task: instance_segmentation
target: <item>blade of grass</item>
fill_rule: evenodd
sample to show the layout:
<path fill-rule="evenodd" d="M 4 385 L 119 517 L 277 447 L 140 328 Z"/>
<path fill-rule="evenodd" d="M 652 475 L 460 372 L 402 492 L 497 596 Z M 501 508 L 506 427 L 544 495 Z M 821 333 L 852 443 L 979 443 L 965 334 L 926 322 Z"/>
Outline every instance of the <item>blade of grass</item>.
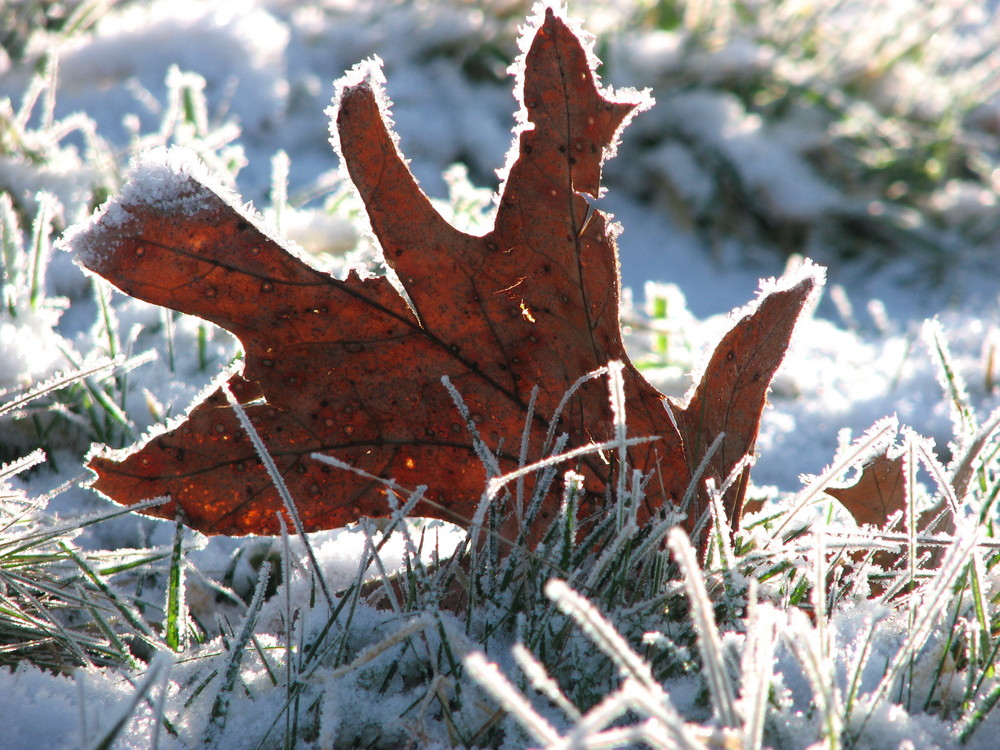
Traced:
<path fill-rule="evenodd" d="M 728 676 L 711 602 L 707 592 L 701 572 L 696 561 L 695 553 L 685 533 L 678 527 L 669 533 L 667 544 L 681 569 L 684 587 L 691 607 L 691 615 L 697 637 L 707 681 L 717 717 L 723 726 L 735 728 L 740 726 L 733 687 Z"/>
<path fill-rule="evenodd" d="M 183 543 L 185 527 L 179 518 L 175 524 L 174 540 L 169 563 L 165 608 L 165 640 L 168 647 L 175 652 L 183 652 L 188 647 L 188 638 L 187 607 L 185 599 L 185 565 Z"/>
<path fill-rule="evenodd" d="M 243 408 L 226 384 L 222 384 L 222 390 L 230 405 L 234 410 L 244 430 L 250 438 L 256 451 L 281 498 L 286 509 L 304 546 L 312 567 L 313 574 L 325 598 L 330 611 L 335 609 L 334 599 L 329 589 L 320 566 L 304 528 L 295 503 L 269 452 Z"/>
<path fill-rule="evenodd" d="M 112 722 L 108 729 L 89 746 L 89 750 L 112 750 L 116 740 L 128 723 L 139 704 L 144 701 L 158 679 L 169 663 L 164 655 L 158 655 L 150 664 L 142 681 L 125 703 L 120 708 L 117 716 Z"/>
<path fill-rule="evenodd" d="M 227 722 L 230 704 L 245 652 L 257 622 L 270 574 L 270 563 L 265 561 L 261 567 L 254 594 L 243 621 L 240 633 L 230 645 L 229 656 L 220 686 L 213 702 L 209 721 L 202 736 L 201 746 L 211 748 L 218 745 Z"/>

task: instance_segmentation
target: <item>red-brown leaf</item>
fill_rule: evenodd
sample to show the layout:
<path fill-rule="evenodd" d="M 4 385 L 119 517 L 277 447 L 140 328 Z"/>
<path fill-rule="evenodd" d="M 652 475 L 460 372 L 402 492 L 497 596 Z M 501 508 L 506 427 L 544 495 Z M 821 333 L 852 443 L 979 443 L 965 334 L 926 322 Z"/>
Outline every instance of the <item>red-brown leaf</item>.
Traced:
<path fill-rule="evenodd" d="M 628 449 L 629 464 L 653 475 L 639 520 L 682 497 L 707 447 L 721 430 L 727 435 L 707 474 L 721 480 L 754 445 L 767 389 L 800 311 L 820 278 L 814 274 L 769 295 L 726 336 L 687 407 L 675 406 L 679 433 L 658 393 L 627 360 L 618 317 L 619 285 L 615 232 L 604 213 L 591 210 L 587 199 L 600 196 L 601 167 L 629 116 L 650 103 L 644 93 L 614 94 L 599 87 L 583 47 L 564 21 L 550 10 L 539 21 L 524 64 L 522 121 L 491 231 L 481 238 L 458 232 L 438 215 L 412 178 L 388 126 L 374 67 L 361 67 L 339 85 L 334 138 L 385 256 L 406 290 L 412 309 L 384 278 L 332 278 L 297 259 L 190 168 L 176 168 L 171 189 L 153 199 L 129 189 L 91 225 L 68 239 L 85 265 L 134 297 L 203 317 L 233 332 L 244 345 L 244 366 L 228 382 L 267 446 L 298 505 L 306 530 L 329 528 L 388 511 L 382 484 L 313 460 L 311 453 L 323 452 L 376 476 L 393 478 L 403 486 L 427 485 L 430 500 L 416 513 L 464 523 L 473 514 L 487 479 L 472 439 L 440 379 L 447 375 L 460 393 L 481 436 L 505 472 L 517 467 L 520 435 L 529 420 L 532 456 L 539 457 L 560 399 L 580 377 L 615 360 L 623 360 L 629 435 L 660 438 Z M 282 503 L 225 398 L 218 390 L 198 404 L 183 421 L 128 454 L 97 455 L 91 460 L 98 490 L 122 504 L 168 494 L 173 501 L 148 512 L 172 518 L 180 506 L 189 524 L 207 533 L 275 533 Z M 580 387 L 559 417 L 556 432 L 569 434 L 569 448 L 610 439 L 614 433 L 606 383 L 598 378 Z M 618 471 L 615 454 L 582 459 L 588 492 L 583 515 L 598 513 Z M 547 500 L 531 537 L 535 539 L 560 503 L 557 493 Z M 741 489 L 735 488 L 725 501 L 734 520 L 740 513 Z M 706 504 L 700 494 L 686 524 L 691 528 Z M 527 406 L 534 386 L 540 388 L 531 418 Z M 503 533 L 513 539 L 517 520 L 508 520 Z"/>
<path fill-rule="evenodd" d="M 828 488 L 826 492 L 838 500 L 851 514 L 859 525 L 870 524 L 877 528 L 882 528 L 893 514 L 904 511 L 906 502 L 906 488 L 903 455 L 888 457 L 888 453 L 884 451 L 865 463 L 856 482 L 848 487 L 838 488 Z"/>
<path fill-rule="evenodd" d="M 890 455 L 890 450 L 886 449 L 866 462 L 862 467 L 860 475 L 852 485 L 840 488 L 827 488 L 825 492 L 838 500 L 849 512 L 859 526 L 869 524 L 878 529 L 884 529 L 889 519 L 894 515 L 905 511 L 908 499 L 907 491 L 905 453 Z M 916 534 L 931 532 L 949 534 L 955 531 L 954 519 L 946 501 L 943 497 L 936 506 L 916 515 Z M 896 551 L 880 550 L 874 554 L 873 561 L 887 570 L 897 565 L 904 556 Z M 941 557 L 941 547 L 932 548 L 931 569 L 935 569 Z M 864 556 L 862 552 L 856 552 L 851 556 L 858 560 Z M 918 547 L 918 555 L 924 553 L 925 547 Z M 883 587 L 877 586 L 874 590 L 880 594 Z"/>

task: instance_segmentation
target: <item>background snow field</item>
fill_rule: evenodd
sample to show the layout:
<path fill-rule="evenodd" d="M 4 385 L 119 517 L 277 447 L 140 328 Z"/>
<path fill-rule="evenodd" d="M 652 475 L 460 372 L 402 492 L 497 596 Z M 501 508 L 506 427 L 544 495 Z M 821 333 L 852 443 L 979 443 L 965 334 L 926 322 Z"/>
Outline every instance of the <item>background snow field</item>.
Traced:
<path fill-rule="evenodd" d="M 159 147 L 183 146 L 230 201 L 252 202 L 265 223 L 325 271 L 384 270 L 360 208 L 329 144 L 328 108 L 336 80 L 365 58 L 380 56 L 402 151 L 439 210 L 462 230 L 485 232 L 514 123 L 509 67 L 519 55 L 518 30 L 535 11 L 526 1 L 281 0 L 8 2 L 0 7 L 0 741 L 3 748 L 179 748 L 488 747 L 995 748 L 1000 608 L 995 502 L 1000 493 L 1000 26 L 996 3 L 950 1 L 646 0 L 570 2 L 569 11 L 592 34 L 604 84 L 650 89 L 657 105 L 634 118 L 606 172 L 600 206 L 618 221 L 629 355 L 660 391 L 681 397 L 718 339 L 766 280 L 810 258 L 828 268 L 825 296 L 798 328 L 765 410 L 748 499 L 758 501 L 732 540 L 719 530 L 703 560 L 668 523 L 638 532 L 624 522 L 575 545 L 570 513 L 539 549 L 505 555 L 446 524 L 402 518 L 415 498 L 401 495 L 393 518 L 298 538 L 210 538 L 118 508 L 86 488 L 85 457 L 93 444 L 124 448 L 185 409 L 242 355 L 231 336 L 205 322 L 132 300 L 80 270 L 59 240 L 120 190 L 131 163 L 151 196 L 176 167 Z M 824 489 L 851 485 L 865 460 L 886 449 L 905 456 L 907 509 L 885 529 L 861 528 Z M 908 521 L 943 500 L 955 518 L 955 533 L 915 537 Z M 560 464 L 550 474 L 571 507 L 578 476 Z M 871 559 L 880 547 L 901 551 L 887 571 Z M 974 470 L 967 491 L 956 493 L 961 466 Z"/>

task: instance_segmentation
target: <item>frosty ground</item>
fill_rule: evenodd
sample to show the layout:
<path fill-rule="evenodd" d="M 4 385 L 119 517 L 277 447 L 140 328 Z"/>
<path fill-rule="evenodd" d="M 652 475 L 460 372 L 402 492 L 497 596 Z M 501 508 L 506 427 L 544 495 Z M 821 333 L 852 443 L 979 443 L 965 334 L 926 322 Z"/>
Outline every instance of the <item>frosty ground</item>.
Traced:
<path fill-rule="evenodd" d="M 995 234 L 967 232 L 969 225 L 995 227 L 1000 212 L 992 191 L 958 179 L 945 183 L 927 200 L 937 223 L 912 211 L 902 216 L 912 242 L 883 259 L 884 243 L 846 255 L 820 231 L 795 234 L 801 226 L 826 226 L 841 216 L 877 218 L 894 205 L 851 192 L 819 175 L 808 157 L 820 132 L 807 111 L 772 123 L 705 83 L 775 64 L 767 46 L 731 42 L 684 63 L 678 35 L 635 23 L 641 5 L 572 4 L 598 39 L 607 83 L 651 88 L 659 106 L 635 120 L 607 174 L 608 193 L 598 204 L 624 226 L 619 242 L 631 356 L 660 390 L 680 397 L 705 351 L 727 327 L 729 311 L 753 299 L 761 278 L 777 276 L 802 253 L 828 265 L 828 290 L 812 317 L 800 325 L 765 412 L 753 476 L 757 495 L 777 500 L 802 489 L 801 474 L 820 474 L 843 446 L 888 415 L 934 441 L 945 461 L 953 435 L 953 408 L 925 334 L 925 319 L 937 316 L 955 368 L 981 418 L 1000 405 L 1000 288 Z M 530 9 L 518 3 L 331 3 L 306 6 L 267 0 L 243 4 L 168 1 L 107 8 L 88 32 L 34 34 L 20 59 L 0 60 L 0 93 L 17 113 L 32 88 L 38 54 L 53 48 L 59 58 L 54 97 L 43 90 L 27 123 L 47 158 L 32 163 L 16 152 L 0 154 L 0 185 L 34 216 L 39 190 L 58 198 L 57 227 L 88 219 L 104 166 L 82 159 L 87 127 L 64 137 L 57 132 L 77 111 L 94 123 L 93 131 L 122 161 L 141 146 L 185 141 L 221 172 L 240 163 L 235 187 L 324 267 L 339 273 L 348 263 L 373 263 L 371 246 L 349 219 L 352 196 L 340 191 L 325 113 L 336 79 L 359 60 L 377 53 L 384 62 L 401 147 L 425 190 L 470 229 L 485 225 L 495 175 L 509 147 L 514 102 L 501 72 L 516 52 L 513 30 Z M 247 747 L 261 739 L 258 717 L 279 715 L 283 693 L 269 689 L 267 666 L 245 666 L 223 733 L 205 733 L 216 683 L 200 698 L 190 690 L 220 667 L 203 655 L 218 639 L 190 658 L 160 659 L 149 673 L 91 666 L 60 677 L 26 664 L 0 675 L 0 733 L 7 748 L 100 746 L 118 716 L 133 716 L 114 740 L 114 747 L 183 747 L 211 735 L 217 747 Z M 114 294 L 115 325 L 135 353 L 154 348 L 160 357 L 131 371 L 124 409 L 136 437 L 164 415 L 180 413 L 234 355 L 234 342 L 188 318 L 174 320 L 168 347 L 162 312 Z M 47 267 L 45 297 L 69 302 L 38 306 L 0 322 L 0 386 L 10 390 L 67 370 L 66 344 L 85 359 L 98 348 L 100 306 L 87 279 L 65 253 L 54 253 Z M 243 602 L 217 602 L 215 580 L 250 598 L 258 569 L 243 557 L 231 568 L 240 540 L 189 540 L 188 606 L 210 620 L 217 615 L 231 620 L 230 638 L 239 630 Z M 697 220 L 721 197 L 687 137 L 741 166 L 741 184 L 772 223 L 791 228 L 788 241 L 738 231 L 702 232 Z M 386 695 L 346 680 L 322 694 L 318 734 L 301 746 L 333 746 L 337 737 L 366 735 L 351 722 L 393 724 L 416 702 L 411 694 Z M 876 701 L 858 747 L 956 747 L 956 729 L 946 720 Z M 33 499 L 69 482 L 41 511 L 50 522 L 66 523 L 109 506 L 71 481 L 82 472 L 79 446 L 53 450 L 51 468 L 15 481 Z M 111 561 L 125 549 L 170 549 L 174 525 L 121 517 L 80 530 L 74 543 Z M 784 747 L 805 747 L 815 739 L 807 679 L 779 652 L 789 699 L 772 737 Z M 331 591 L 343 590 L 353 580 L 367 541 L 362 532 L 318 534 L 313 544 Z M 840 612 L 833 626 L 838 662 L 848 662 L 868 646 L 855 637 L 883 614 L 862 601 Z M 257 630 L 264 649 L 277 647 L 284 602 L 315 596 L 304 573 L 261 607 Z M 370 645 L 407 627 L 431 630 L 420 617 L 390 621 L 366 611 L 353 626 L 371 629 Z M 670 683 L 671 699 L 687 717 L 704 721 L 693 677 Z M 444 742 L 445 729 L 420 715 L 398 733 L 418 745 Z M 166 135 L 172 94 L 205 92 L 204 124 L 179 108 Z M 159 728 L 161 706 L 176 714 L 187 699 L 195 730 L 175 736 Z M 275 200 L 274 176 L 285 164 L 287 154 L 287 204 Z M 997 22 L 980 19 L 981 31 L 967 30 L 968 44 L 996 35 Z M 894 83 L 938 95 L 929 83 L 902 71 Z M 405 555 L 398 538 L 380 554 L 389 569 Z M 874 648 L 889 651 L 905 637 L 904 627 L 888 633 Z M 369 717 L 350 716 L 356 700 L 378 700 Z M 967 745 L 989 748 L 994 718 Z M 493 652 L 507 675 L 518 670 L 506 653 Z M 857 19 L 858 5 L 841 2 L 843 17 Z M 998 116 L 984 95 L 981 119 Z M 840 514 L 830 502 L 811 512 Z M 21 431 L 11 441 L 33 449 Z"/>

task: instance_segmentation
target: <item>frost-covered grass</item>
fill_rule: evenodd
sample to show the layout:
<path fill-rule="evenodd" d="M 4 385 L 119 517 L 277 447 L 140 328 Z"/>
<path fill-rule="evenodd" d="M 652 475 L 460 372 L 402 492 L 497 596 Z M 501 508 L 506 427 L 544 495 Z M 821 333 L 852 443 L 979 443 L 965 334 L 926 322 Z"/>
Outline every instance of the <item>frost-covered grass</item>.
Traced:
<path fill-rule="evenodd" d="M 794 0 L 736 3 L 709 0 L 697 2 L 656 2 L 644 14 L 660 31 L 628 30 L 610 44 L 616 79 L 639 82 L 666 92 L 657 111 L 644 124 L 647 188 L 700 230 L 716 237 L 737 233 L 745 239 L 809 254 L 921 253 L 929 263 L 948 264 L 948 255 L 965 244 L 995 245 L 998 215 L 995 194 L 998 19 L 985 7 L 947 0 L 877 3 L 849 0 L 809 4 Z"/>
<path fill-rule="evenodd" d="M 83 488 L 83 458 L 91 443 L 127 445 L 186 405 L 239 354 L 231 337 L 195 319 L 132 301 L 82 273 L 55 246 L 60 234 L 115 192 L 130 159 L 150 146 L 186 145 L 325 269 L 380 265 L 352 191 L 337 176 L 323 115 L 334 79 L 367 54 L 383 56 L 404 150 L 444 214 L 465 230 L 488 226 L 493 173 L 509 145 L 512 102 L 505 74 L 528 3 L 290 3 L 262 0 L 239 7 L 171 0 L 146 4 L 78 1 L 0 6 L 0 220 L 3 270 L 0 327 L 0 729 L 4 747 L 287 748 L 436 746 L 661 747 L 993 747 L 997 726 L 1000 580 L 994 523 L 1000 486 L 996 277 L 997 15 L 959 0 L 699 2 L 572 3 L 597 38 L 606 81 L 652 88 L 659 105 L 635 121 L 607 175 L 623 224 L 623 274 L 638 288 L 624 310 L 632 356 L 662 390 L 678 395 L 727 320 L 705 315 L 744 303 L 758 275 L 777 274 L 791 252 L 831 261 L 834 279 L 871 275 L 892 280 L 881 303 L 835 286 L 819 317 L 806 320 L 775 386 L 759 444 L 754 507 L 731 538 L 717 514 L 709 551 L 700 561 L 669 519 L 638 531 L 625 510 L 642 495 L 641 477 L 623 484 L 621 511 L 578 542 L 573 513 L 579 478 L 553 456 L 525 456 L 566 502 L 538 549 L 501 548 L 489 532 L 403 519 L 420 498 L 397 489 L 392 518 L 301 538 L 210 539 L 112 507 Z M 887 449 L 906 457 L 908 508 L 884 530 L 860 529 L 823 489 L 849 484 L 866 458 Z M 943 309 L 938 325 L 909 320 L 918 298 L 962 297 L 970 287 L 962 267 L 972 267 L 989 294 Z M 954 529 L 914 535 L 911 520 L 931 507 L 949 507 Z M 513 477 L 484 488 L 486 498 L 504 503 L 524 487 Z M 899 288 L 901 275 L 933 275 L 933 286 Z M 897 551 L 889 568 L 874 559 L 883 548 Z"/>

